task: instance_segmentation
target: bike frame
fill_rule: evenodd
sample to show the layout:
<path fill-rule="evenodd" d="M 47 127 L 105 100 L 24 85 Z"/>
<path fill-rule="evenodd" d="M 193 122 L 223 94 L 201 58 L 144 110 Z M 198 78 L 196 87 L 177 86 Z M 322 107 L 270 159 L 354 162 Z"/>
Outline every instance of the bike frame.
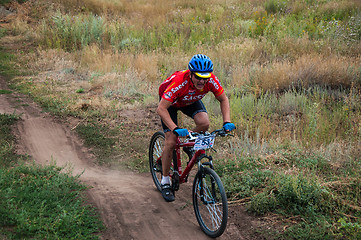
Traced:
<path fill-rule="evenodd" d="M 182 140 L 177 136 L 175 146 L 172 152 L 172 169 L 169 174 L 171 181 L 173 194 L 178 191 L 181 184 L 186 182 L 194 165 L 197 164 L 198 168 L 193 183 L 192 197 L 194 209 L 198 223 L 205 234 L 213 238 L 221 236 L 226 228 L 228 215 L 228 206 L 226 193 L 224 189 L 222 181 L 218 175 L 214 170 L 212 162 L 212 156 L 205 153 L 207 149 L 213 149 L 214 138 L 218 136 L 226 136 L 230 135 L 223 129 L 219 129 L 210 133 L 206 132 L 196 133 L 189 134 L 186 140 Z M 150 169 L 154 183 L 160 192 L 162 188 L 159 172 L 162 175 L 162 167 L 161 156 L 163 152 L 165 139 L 164 133 L 159 131 L 154 134 L 152 138 L 149 150 L 149 159 Z M 181 149 L 185 147 L 193 148 L 194 153 L 191 159 L 189 159 L 190 152 L 186 151 L 189 160 L 185 169 L 182 170 Z M 194 150 L 194 147 L 201 150 Z"/>
<path fill-rule="evenodd" d="M 187 165 L 183 172 L 181 162 L 181 148 L 186 147 L 193 147 L 195 144 L 195 142 L 181 142 L 179 138 L 177 138 L 176 146 L 175 147 L 177 162 L 177 169 L 174 169 L 174 171 L 177 171 L 179 176 L 179 182 L 180 184 L 185 182 L 188 175 L 195 164 L 197 160 L 198 157 L 203 154 L 204 156 L 205 154 L 205 150 L 200 150 L 196 151 L 192 158 Z"/>

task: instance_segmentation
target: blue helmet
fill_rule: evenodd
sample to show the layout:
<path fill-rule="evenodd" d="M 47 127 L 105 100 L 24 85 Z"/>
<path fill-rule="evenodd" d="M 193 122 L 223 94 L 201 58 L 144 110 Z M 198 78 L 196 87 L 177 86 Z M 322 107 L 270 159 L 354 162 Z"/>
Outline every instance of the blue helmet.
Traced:
<path fill-rule="evenodd" d="M 188 65 L 189 70 L 193 72 L 200 77 L 204 78 L 208 78 L 212 75 L 210 74 L 213 70 L 213 64 L 210 58 L 207 56 L 203 54 L 197 54 L 193 56 Z"/>

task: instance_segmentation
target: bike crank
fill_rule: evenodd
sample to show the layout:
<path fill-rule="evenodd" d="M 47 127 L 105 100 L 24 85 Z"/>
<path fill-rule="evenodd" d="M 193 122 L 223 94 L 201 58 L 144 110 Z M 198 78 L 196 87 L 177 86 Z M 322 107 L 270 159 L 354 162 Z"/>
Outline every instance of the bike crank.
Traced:
<path fill-rule="evenodd" d="M 179 184 L 180 186 L 179 181 L 179 173 L 176 171 L 175 170 L 172 176 L 172 187 L 174 191 L 178 191 L 179 189 Z"/>

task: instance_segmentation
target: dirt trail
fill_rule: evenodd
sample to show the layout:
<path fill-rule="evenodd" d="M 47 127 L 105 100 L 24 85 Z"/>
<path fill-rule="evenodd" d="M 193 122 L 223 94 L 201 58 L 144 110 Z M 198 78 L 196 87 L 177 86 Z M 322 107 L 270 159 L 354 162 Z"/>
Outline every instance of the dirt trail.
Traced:
<path fill-rule="evenodd" d="M 21 114 L 21 119 L 18 123 L 15 130 L 18 134 L 19 152 L 30 154 L 39 164 L 48 164 L 54 160 L 58 166 L 69 165 L 73 170 L 74 174 L 82 174 L 80 178 L 83 182 L 93 187 L 88 192 L 90 200 L 99 210 L 106 227 L 105 231 L 100 234 L 102 239 L 160 239 L 164 238 L 181 239 L 209 239 L 200 229 L 193 213 L 190 190 L 190 183 L 186 183 L 177 194 L 175 202 L 166 203 L 154 186 L 150 174 L 140 174 L 125 170 L 109 170 L 93 164 L 94 160 L 87 150 L 71 129 L 48 114 L 42 112 L 40 108 L 26 97 L 16 93 L 0 95 L 0 113 L 14 113 Z M 230 220 L 226 232 L 218 239 L 260 239 L 248 234 L 253 224 L 250 217 L 243 213 L 244 210 L 234 209 L 230 207 Z M 4 79 L 0 77 L 0 89 L 7 89 Z"/>

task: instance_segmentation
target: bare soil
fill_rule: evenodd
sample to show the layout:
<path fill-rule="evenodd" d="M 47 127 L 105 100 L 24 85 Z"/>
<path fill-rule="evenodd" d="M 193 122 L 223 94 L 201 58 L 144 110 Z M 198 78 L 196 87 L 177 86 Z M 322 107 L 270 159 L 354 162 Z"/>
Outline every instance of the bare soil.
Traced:
<path fill-rule="evenodd" d="M 0 94 L 0 113 L 17 114 L 21 116 L 14 129 L 18 143 L 18 152 L 30 155 L 38 164 L 48 164 L 55 161 L 58 166 L 66 166 L 72 169 L 74 174 L 81 174 L 80 178 L 83 183 L 92 187 L 86 192 L 89 197 L 89 202 L 97 208 L 106 227 L 99 235 L 101 239 L 161 239 L 165 238 L 180 239 L 209 239 L 201 230 L 194 215 L 191 199 L 191 182 L 182 184 L 180 189 L 176 194 L 176 201 L 169 203 L 165 202 L 154 186 L 150 173 L 136 173 L 128 169 L 112 170 L 96 165 L 94 157 L 87 148 L 83 147 L 82 142 L 66 123 L 45 112 L 27 97 L 15 92 L 11 94 Z M 226 231 L 219 239 L 264 239 L 257 234 L 255 230 L 262 224 L 262 220 L 247 213 L 242 205 L 231 205 L 229 207 L 229 219 Z M 0 89 L 8 89 L 4 78 L 0 76 Z"/>

